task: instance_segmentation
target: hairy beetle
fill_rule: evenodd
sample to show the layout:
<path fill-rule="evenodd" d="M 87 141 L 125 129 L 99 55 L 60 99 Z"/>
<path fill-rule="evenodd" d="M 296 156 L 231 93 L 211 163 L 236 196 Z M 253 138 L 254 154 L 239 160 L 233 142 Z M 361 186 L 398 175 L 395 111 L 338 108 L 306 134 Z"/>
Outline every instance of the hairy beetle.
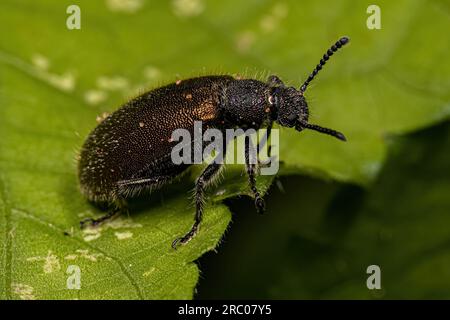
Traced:
<path fill-rule="evenodd" d="M 325 54 L 299 90 L 292 87 L 286 87 L 278 77 L 271 75 L 266 83 L 252 79 L 236 79 L 230 76 L 207 76 L 183 80 L 145 93 L 130 101 L 109 116 L 90 133 L 81 150 L 78 167 L 81 191 L 92 202 L 106 202 L 110 208 L 108 214 L 98 219 L 87 218 L 81 222 L 82 227 L 88 224 L 96 225 L 122 212 L 126 205 L 126 199 L 143 190 L 154 190 L 171 181 L 185 171 L 189 164 L 174 164 L 170 157 L 174 142 L 169 138 L 175 129 L 182 128 L 193 131 L 194 121 L 202 121 L 204 128 L 216 128 L 222 130 L 229 128 L 255 128 L 268 127 L 268 136 L 274 122 L 285 127 L 293 127 L 298 131 L 309 129 L 333 136 L 341 140 L 346 140 L 343 134 L 337 131 L 308 123 L 309 110 L 304 94 L 309 84 L 335 52 L 350 40 L 346 37 L 341 37 Z M 196 234 L 202 219 L 205 187 L 219 174 L 222 163 L 211 162 L 203 171 L 195 182 L 195 203 L 196 207 L 195 220 L 189 232 L 172 243 L 172 247 L 189 242 Z M 246 168 L 257 211 L 264 211 L 264 202 L 255 185 L 256 166 L 248 161 L 251 144 L 250 140 L 246 139 L 245 150 Z"/>

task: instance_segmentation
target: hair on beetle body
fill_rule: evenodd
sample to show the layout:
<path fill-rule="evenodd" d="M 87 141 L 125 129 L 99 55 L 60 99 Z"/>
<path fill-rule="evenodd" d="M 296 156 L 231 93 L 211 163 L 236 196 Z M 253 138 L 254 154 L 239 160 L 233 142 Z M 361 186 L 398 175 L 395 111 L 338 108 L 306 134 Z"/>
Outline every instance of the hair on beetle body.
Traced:
<path fill-rule="evenodd" d="M 309 85 L 332 55 L 348 42 L 348 38 L 344 37 L 331 46 L 299 89 L 285 85 L 281 79 L 272 74 L 266 81 L 249 78 L 233 77 L 229 75 L 210 75 L 187 79 L 183 79 L 143 93 L 127 102 L 120 108 L 103 119 L 89 135 L 81 148 L 78 164 L 78 174 L 81 192 L 92 202 L 109 204 L 109 213 L 98 219 L 89 218 L 82 221 L 81 225 L 96 225 L 119 214 L 126 209 L 126 200 L 146 191 L 154 191 L 182 176 L 191 165 L 186 163 L 176 164 L 171 158 L 171 152 L 176 143 L 172 138 L 172 133 L 178 129 L 182 129 L 193 135 L 196 122 L 201 121 L 202 125 L 201 130 L 216 129 L 223 133 L 228 129 L 239 128 L 257 130 L 267 126 L 267 137 L 265 142 L 259 141 L 256 148 L 249 137 L 245 136 L 245 164 L 248 181 L 258 213 L 264 212 L 264 201 L 255 184 L 259 166 L 250 160 L 255 150 L 259 151 L 259 145 L 267 142 L 274 123 L 300 131 L 307 129 L 326 134 L 345 141 L 345 136 L 338 131 L 309 123 L 309 108 L 304 95 Z M 211 161 L 196 179 L 194 191 L 195 218 L 191 229 L 183 236 L 174 240 L 172 247 L 188 243 L 198 231 L 203 215 L 206 188 L 219 180 L 223 167 L 223 162 Z M 227 143 L 224 143 L 221 157 L 226 158 Z M 270 159 L 271 148 L 268 144 L 268 155 Z M 199 148 L 204 149 L 204 141 Z"/>

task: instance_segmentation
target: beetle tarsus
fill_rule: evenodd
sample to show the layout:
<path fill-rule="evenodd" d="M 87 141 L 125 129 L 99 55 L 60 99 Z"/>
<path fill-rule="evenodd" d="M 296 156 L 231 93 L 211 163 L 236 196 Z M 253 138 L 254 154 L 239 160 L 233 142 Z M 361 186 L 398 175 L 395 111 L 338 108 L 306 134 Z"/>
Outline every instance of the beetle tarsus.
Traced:
<path fill-rule="evenodd" d="M 265 202 L 261 197 L 257 197 L 256 199 L 255 197 L 255 206 L 258 214 L 264 214 L 265 212 Z"/>
<path fill-rule="evenodd" d="M 87 228 L 88 226 L 91 227 L 96 227 L 101 224 L 105 222 L 113 219 L 118 216 L 121 212 L 121 209 L 116 209 L 110 211 L 106 214 L 97 219 L 91 218 L 87 218 L 80 221 L 80 228 L 83 229 Z"/>
<path fill-rule="evenodd" d="M 179 244 L 180 245 L 184 245 L 191 241 L 195 236 L 196 235 L 198 230 L 199 224 L 195 223 L 194 224 L 189 232 L 185 235 L 176 239 L 172 242 L 172 248 L 176 250 Z"/>

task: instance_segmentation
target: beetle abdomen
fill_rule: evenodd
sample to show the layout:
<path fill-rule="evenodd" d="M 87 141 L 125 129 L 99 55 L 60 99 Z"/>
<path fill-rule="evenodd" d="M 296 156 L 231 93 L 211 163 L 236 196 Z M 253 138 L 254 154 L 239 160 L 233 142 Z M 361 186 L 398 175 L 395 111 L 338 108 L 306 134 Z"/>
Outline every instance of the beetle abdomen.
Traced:
<path fill-rule="evenodd" d="M 174 165 L 170 159 L 171 149 L 178 143 L 171 141 L 172 132 L 176 129 L 187 129 L 192 135 L 194 130 L 194 121 L 202 121 L 204 129 L 217 126 L 219 119 L 219 101 L 222 90 L 234 78 L 227 76 L 210 76 L 190 79 L 168 85 L 145 93 L 132 100 L 110 115 L 95 128 L 88 137 L 81 150 L 79 165 L 79 178 L 82 192 L 92 201 L 115 201 L 119 195 L 119 185 L 125 186 L 124 181 L 155 178 L 163 182 L 166 176 L 175 177 L 187 168 L 187 165 Z M 120 192 L 127 195 L 134 193 L 126 188 Z"/>

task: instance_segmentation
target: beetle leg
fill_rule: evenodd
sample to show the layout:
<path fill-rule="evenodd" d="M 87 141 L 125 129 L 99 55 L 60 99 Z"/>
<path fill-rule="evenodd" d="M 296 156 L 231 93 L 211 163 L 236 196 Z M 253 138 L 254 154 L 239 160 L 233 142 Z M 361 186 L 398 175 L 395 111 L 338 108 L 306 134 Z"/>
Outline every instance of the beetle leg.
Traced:
<path fill-rule="evenodd" d="M 118 207 L 108 211 L 108 213 L 96 219 L 92 218 L 87 218 L 81 221 L 80 222 L 80 227 L 83 229 L 87 227 L 88 225 L 94 227 L 95 227 L 104 222 L 112 219 L 120 215 L 124 209 L 125 208 L 119 207 Z"/>
<path fill-rule="evenodd" d="M 256 155 L 256 151 L 251 141 L 249 136 L 245 136 L 245 155 L 246 169 L 249 180 L 249 185 L 252 192 L 254 196 L 256 209 L 259 214 L 264 213 L 265 207 L 265 203 L 256 187 L 256 178 L 257 168 L 255 159 Z"/>
<path fill-rule="evenodd" d="M 139 194 L 139 192 L 146 188 L 157 189 L 161 186 L 168 183 L 174 179 L 175 175 L 169 175 L 165 176 L 160 176 L 148 178 L 137 178 L 125 180 L 122 180 L 117 183 L 118 190 L 118 194 L 122 197 L 127 198 L 134 195 Z"/>
<path fill-rule="evenodd" d="M 269 122 L 271 123 L 268 125 L 266 133 L 263 138 L 259 141 L 258 140 L 257 149 L 258 156 L 259 154 L 269 140 L 270 139 L 271 131 L 273 126 L 273 122 Z M 270 142 L 268 145 L 268 157 L 270 160 L 271 156 L 271 150 L 272 146 Z M 259 156 L 258 159 L 259 161 Z"/>
<path fill-rule="evenodd" d="M 199 227 L 203 217 L 203 213 L 204 197 L 205 189 L 214 179 L 220 171 L 224 163 L 217 163 L 214 161 L 207 166 L 199 177 L 196 182 L 195 189 L 195 201 L 196 209 L 195 220 L 189 232 L 182 237 L 175 239 L 172 244 L 172 248 L 176 249 L 177 245 L 180 244 L 184 245 L 190 241 L 195 236 L 198 231 Z M 225 158 L 225 153 L 223 157 Z"/>

